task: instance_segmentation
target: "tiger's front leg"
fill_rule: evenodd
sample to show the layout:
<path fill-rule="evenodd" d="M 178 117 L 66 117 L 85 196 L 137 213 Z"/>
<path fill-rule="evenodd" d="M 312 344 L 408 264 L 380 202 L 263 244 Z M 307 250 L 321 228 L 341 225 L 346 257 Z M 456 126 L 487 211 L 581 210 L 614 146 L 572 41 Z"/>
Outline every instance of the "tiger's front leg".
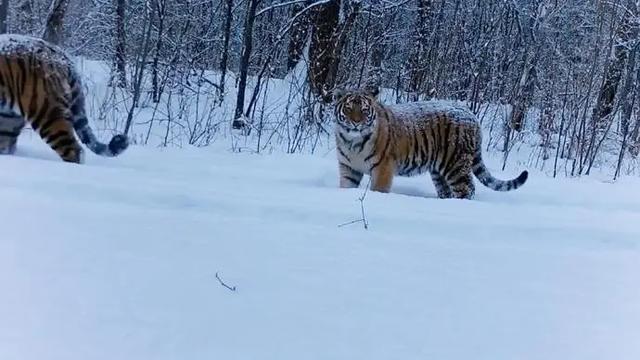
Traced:
<path fill-rule="evenodd" d="M 0 154 L 15 154 L 17 139 L 21 131 L 25 124 L 24 120 L 19 115 L 2 113 L 0 116 Z"/>
<path fill-rule="evenodd" d="M 359 187 L 364 173 L 357 171 L 350 166 L 344 163 L 339 162 L 339 164 L 340 188 L 355 188 Z"/>
<path fill-rule="evenodd" d="M 394 163 L 391 159 L 387 160 L 381 160 L 381 162 L 373 167 L 371 171 L 371 190 L 379 192 L 387 193 L 390 191 L 395 170 Z"/>
<path fill-rule="evenodd" d="M 14 154 L 16 150 L 17 136 L 12 134 L 4 134 L 0 131 L 0 155 L 10 155 Z"/>

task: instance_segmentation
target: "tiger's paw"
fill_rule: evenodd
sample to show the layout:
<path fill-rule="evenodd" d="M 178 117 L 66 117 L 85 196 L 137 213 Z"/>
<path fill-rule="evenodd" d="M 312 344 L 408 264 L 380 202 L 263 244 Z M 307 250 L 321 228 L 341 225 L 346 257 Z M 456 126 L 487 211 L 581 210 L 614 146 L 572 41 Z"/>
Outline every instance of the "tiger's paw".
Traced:
<path fill-rule="evenodd" d="M 16 141 L 12 139 L 4 139 L 0 138 L 0 155 L 11 155 L 15 154 L 16 148 Z"/>

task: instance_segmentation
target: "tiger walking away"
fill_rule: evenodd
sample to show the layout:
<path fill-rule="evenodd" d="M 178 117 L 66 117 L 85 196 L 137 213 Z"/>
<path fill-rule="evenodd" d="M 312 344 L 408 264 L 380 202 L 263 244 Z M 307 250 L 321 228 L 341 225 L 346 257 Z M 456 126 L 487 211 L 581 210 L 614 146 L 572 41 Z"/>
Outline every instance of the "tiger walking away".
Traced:
<path fill-rule="evenodd" d="M 524 171 L 515 179 L 507 181 L 499 180 L 492 176 L 483 162 L 481 150 L 481 130 L 474 114 L 465 107 L 449 102 L 431 101 L 389 105 L 384 105 L 377 100 L 379 90 L 375 87 L 356 90 L 334 90 L 330 98 L 335 104 L 336 130 L 336 147 L 339 166 L 340 188 L 351 188 L 359 186 L 364 174 L 371 175 L 371 190 L 389 193 L 394 176 L 413 176 L 429 172 L 439 198 L 460 198 L 469 199 L 474 196 L 475 190 L 472 174 L 484 185 L 496 191 L 509 191 L 519 188 L 527 181 L 528 172 Z"/>
<path fill-rule="evenodd" d="M 27 122 L 40 136 L 64 161 L 78 163 L 83 162 L 83 150 L 75 136 L 93 152 L 99 156 L 116 157 L 128 148 L 128 138 L 124 135 L 115 135 L 108 144 L 99 142 L 88 123 L 85 107 L 85 99 L 80 78 L 71 59 L 61 48 L 37 38 L 19 35 L 0 35 L 0 154 L 13 154 L 16 149 L 17 139 Z"/>

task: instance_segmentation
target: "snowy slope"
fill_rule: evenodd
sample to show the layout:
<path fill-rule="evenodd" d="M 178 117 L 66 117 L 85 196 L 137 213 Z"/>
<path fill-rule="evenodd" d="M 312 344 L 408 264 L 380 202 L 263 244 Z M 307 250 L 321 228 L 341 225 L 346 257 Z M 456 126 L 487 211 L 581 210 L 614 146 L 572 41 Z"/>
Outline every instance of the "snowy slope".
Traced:
<path fill-rule="evenodd" d="M 337 190 L 335 154 L 303 155 L 230 154 L 223 145 L 201 149 L 161 149 L 133 147 L 118 159 L 104 159 L 89 155 L 85 166 L 65 165 L 38 140 L 24 136 L 16 156 L 0 156 L 1 239 L 0 244 L 0 360 L 248 359 L 341 359 L 640 360 L 640 181 L 629 178 L 613 185 L 586 178 L 554 180 L 535 173 L 521 190 L 500 194 L 479 186 L 476 201 L 438 200 L 427 176 L 396 181 L 392 194 L 368 193 L 365 201 L 368 231 L 359 223 L 337 226 L 360 217 L 359 190 Z M 488 161 L 496 176 L 507 179 L 521 171 L 497 172 L 497 162 Z M 216 271 L 227 285 L 238 287 L 234 293 L 219 284 Z"/>

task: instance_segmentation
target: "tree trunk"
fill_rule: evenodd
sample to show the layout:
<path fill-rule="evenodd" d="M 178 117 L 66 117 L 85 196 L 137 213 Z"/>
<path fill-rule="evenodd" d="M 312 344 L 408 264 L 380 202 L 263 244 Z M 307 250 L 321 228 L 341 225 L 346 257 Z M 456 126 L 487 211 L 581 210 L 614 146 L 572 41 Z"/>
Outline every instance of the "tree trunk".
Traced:
<path fill-rule="evenodd" d="M 163 42 L 164 28 L 166 13 L 166 9 L 167 5 L 165 0 L 156 0 L 156 5 L 157 23 L 155 27 L 157 28 L 157 37 L 155 51 L 153 59 L 152 68 L 152 99 L 154 103 L 158 103 L 160 101 L 159 76 L 159 61 L 161 54 Z"/>
<path fill-rule="evenodd" d="M 637 44 L 632 52 L 631 52 L 627 66 L 627 71 L 624 87 L 622 93 L 623 97 L 622 102 L 621 129 L 622 141 L 617 163 L 616 170 L 614 174 L 614 181 L 619 176 L 626 151 L 627 150 L 631 117 L 636 98 L 637 90 L 637 85 L 633 86 L 638 80 L 634 75 L 638 74 L 635 72 L 637 52 Z"/>
<path fill-rule="evenodd" d="M 637 38 L 638 29 L 637 24 L 633 24 L 630 32 L 632 35 L 632 43 L 626 44 L 628 48 L 632 48 L 626 67 L 626 75 L 623 88 L 621 94 L 621 103 L 622 111 L 620 129 L 622 137 L 622 141 L 617 163 L 616 170 L 614 174 L 614 181 L 620 174 L 622 165 L 629 143 L 629 133 L 632 113 L 638 94 L 638 88 L 640 85 L 636 68 L 637 57 L 639 44 Z M 627 10 L 631 12 L 628 17 L 636 18 L 638 9 L 633 1 L 629 1 Z"/>
<path fill-rule="evenodd" d="M 629 137 L 629 143 L 627 146 L 629 152 L 633 158 L 637 158 L 640 153 L 640 119 L 636 119 L 636 121 L 630 136 Z"/>
<path fill-rule="evenodd" d="M 147 63 L 147 57 L 150 51 L 151 43 L 151 34 L 152 28 L 151 19 L 152 15 L 149 2 L 152 0 L 146 0 L 146 9 L 143 24 L 144 32 L 144 36 L 142 40 L 142 52 L 137 55 L 137 72 L 132 76 L 133 88 L 133 98 L 127 117 L 124 134 L 127 135 L 133 123 L 133 119 L 134 111 L 138 104 L 142 90 L 143 75 L 145 71 L 145 67 Z"/>
<path fill-rule="evenodd" d="M 632 37 L 631 20 L 631 13 L 623 17 L 622 22 L 617 32 L 612 53 L 611 61 L 605 72 L 604 79 L 600 89 L 596 105 L 593 110 L 591 122 L 593 130 L 600 130 L 606 127 L 607 117 L 613 112 L 613 106 L 619 84 L 620 84 L 624 67 L 629 54 L 628 42 Z M 628 2 L 633 4 L 633 1 Z"/>
<path fill-rule="evenodd" d="M 523 54 L 522 71 L 511 100 L 513 107 L 509 126 L 514 130 L 518 132 L 523 131 L 525 116 L 533 97 L 537 80 L 537 68 L 539 55 L 541 48 L 538 40 L 540 23 L 543 22 L 546 15 L 545 0 L 536 5 L 532 4 L 531 11 L 535 11 L 535 17 L 522 13 L 521 9 L 515 10 L 518 11 L 516 20 L 521 33 L 520 37 L 524 50 Z"/>
<path fill-rule="evenodd" d="M 16 11 L 20 20 L 20 24 L 14 27 L 18 32 L 26 34 L 34 34 L 34 29 L 33 0 L 20 0 L 17 6 Z"/>
<path fill-rule="evenodd" d="M 229 46 L 231 34 L 232 16 L 233 4 L 233 0 L 226 0 L 225 16 L 225 20 L 223 34 L 223 46 L 220 64 L 221 77 L 220 78 L 220 97 L 219 99 L 221 105 L 224 98 L 225 85 L 228 63 Z"/>
<path fill-rule="evenodd" d="M 510 127 L 514 130 L 519 132 L 523 130 L 525 117 L 527 111 L 535 88 L 536 74 L 536 63 L 535 58 L 531 58 L 528 56 L 528 60 L 525 60 L 524 68 L 513 99 L 512 102 L 513 106 L 513 110 L 510 121 Z M 534 54 L 530 54 L 531 57 L 535 56 Z"/>
<path fill-rule="evenodd" d="M 243 47 L 241 55 L 241 59 L 239 73 L 238 91 L 234 119 L 232 125 L 233 129 L 241 129 L 247 126 L 246 122 L 243 118 L 246 87 L 251 54 L 252 50 L 253 30 L 255 19 L 256 10 L 261 0 L 248 0 L 247 7 L 245 25 L 243 35 Z"/>
<path fill-rule="evenodd" d="M 0 0 L 0 34 L 8 33 L 7 32 L 8 26 L 7 22 L 8 16 L 9 0 Z"/>
<path fill-rule="evenodd" d="M 115 85 L 122 88 L 126 88 L 126 44 L 125 21 L 125 6 L 126 8 L 125 0 L 116 0 L 116 43 L 115 56 L 116 70 Z"/>
<path fill-rule="evenodd" d="M 550 148 L 552 144 L 551 140 L 552 140 L 553 127 L 556 113 L 554 103 L 555 90 L 551 81 L 546 84 L 542 101 L 542 109 L 538 125 L 538 133 L 542 141 L 541 145 L 543 148 L 543 160 L 549 159 L 550 155 Z M 560 134 L 558 136 L 560 139 Z"/>
<path fill-rule="evenodd" d="M 417 0 L 417 15 L 413 43 L 415 46 L 409 60 L 409 92 L 413 93 L 413 99 L 417 101 L 425 76 L 425 69 L 427 65 L 427 58 L 428 42 L 430 31 L 430 22 L 433 12 L 433 0 Z"/>
<path fill-rule="evenodd" d="M 52 0 L 51 6 L 49 12 L 46 22 L 45 30 L 43 34 L 42 38 L 47 41 L 56 44 L 61 44 L 63 39 L 64 21 L 64 17 L 68 8 L 69 0 Z"/>
<path fill-rule="evenodd" d="M 588 176 L 592 165 L 596 158 L 599 147 L 596 140 L 598 136 L 603 136 L 601 143 L 613 119 L 611 119 L 618 90 L 629 55 L 629 42 L 637 37 L 638 31 L 638 26 L 634 23 L 637 12 L 635 4 L 635 0 L 627 0 L 625 9 L 622 15 L 621 22 L 614 36 L 612 55 L 608 66 L 605 72 L 604 77 L 591 118 L 591 133 L 586 158 L 590 161 L 586 172 Z"/>
<path fill-rule="evenodd" d="M 301 58 L 308 36 L 308 31 L 310 19 L 308 14 L 304 14 L 295 18 L 290 31 L 290 38 L 288 46 L 287 71 L 291 70 L 297 65 Z M 292 18 L 296 17 L 305 7 L 305 4 L 295 4 L 292 9 Z"/>
<path fill-rule="evenodd" d="M 367 86 L 373 86 L 379 88 L 383 86 L 383 74 L 384 76 L 383 63 L 387 48 L 387 44 L 385 36 L 385 32 L 388 24 L 386 24 L 380 19 L 373 19 L 372 24 L 372 30 L 374 39 L 371 48 L 370 60 L 366 75 L 365 84 Z M 373 15 L 369 15 L 370 18 Z"/>
<path fill-rule="evenodd" d="M 309 50 L 309 59 L 308 76 L 310 83 L 311 90 L 316 96 L 323 97 L 336 85 L 337 76 L 342 50 L 346 41 L 349 32 L 355 21 L 356 17 L 359 12 L 361 4 L 358 0 L 350 3 L 350 11 L 342 23 L 339 23 L 340 13 L 340 0 L 331 0 L 315 8 L 313 18 L 313 28 Z"/>
<path fill-rule="evenodd" d="M 340 0 L 331 0 L 326 3 L 317 7 L 313 13 L 313 27 L 309 52 L 309 59 L 308 76 L 313 93 L 317 96 L 322 96 L 335 86 L 335 74 L 333 70 L 333 63 L 336 62 L 335 55 L 335 51 L 337 39 L 336 35 L 338 27 L 340 10 Z"/>
<path fill-rule="evenodd" d="M 636 113 L 635 123 L 628 136 L 627 149 L 631 156 L 635 158 L 640 154 L 640 118 Z M 640 66 L 638 66 L 636 72 L 636 97 L 640 99 Z M 640 49 L 636 49 L 636 51 L 640 51 Z M 636 104 L 638 101 L 636 99 Z"/>

